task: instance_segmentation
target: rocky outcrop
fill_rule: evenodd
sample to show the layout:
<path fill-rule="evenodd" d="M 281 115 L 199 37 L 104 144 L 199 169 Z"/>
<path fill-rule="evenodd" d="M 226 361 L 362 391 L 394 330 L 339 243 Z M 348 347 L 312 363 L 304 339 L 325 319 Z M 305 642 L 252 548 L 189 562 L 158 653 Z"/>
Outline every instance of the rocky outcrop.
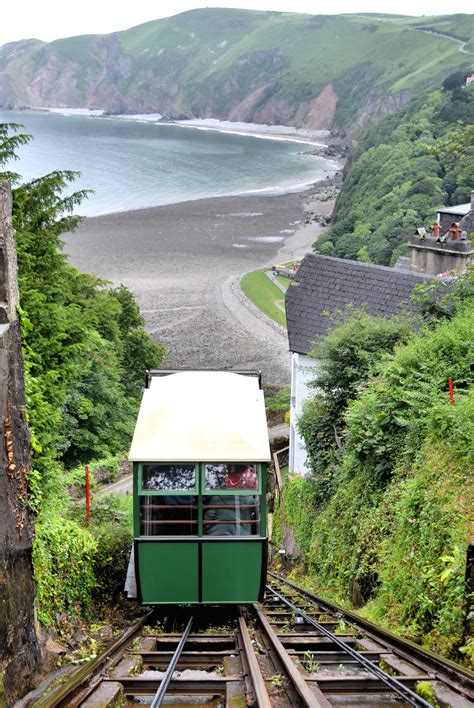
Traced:
<path fill-rule="evenodd" d="M 367 98 L 364 104 L 354 116 L 353 122 L 351 126 L 350 134 L 354 144 L 368 128 L 371 123 L 387 116 L 394 112 L 413 97 L 414 92 L 406 90 L 396 93 L 388 94 L 380 87 L 374 87 L 368 94 Z"/>
<path fill-rule="evenodd" d="M 266 84 L 259 87 L 253 91 L 235 106 L 229 113 L 228 120 L 238 122 L 244 122 L 264 97 L 271 84 Z"/>
<path fill-rule="evenodd" d="M 34 614 L 34 587 L 31 554 L 33 519 L 28 507 L 26 477 L 30 462 L 29 432 L 26 421 L 25 408 L 24 381 L 17 309 L 19 298 L 18 294 L 15 234 L 11 224 L 11 192 L 8 183 L 2 182 L 0 186 L 0 409 L 2 428 L 0 439 L 0 705 L 9 704 L 28 689 L 39 666 L 40 652 L 35 629 Z"/>
<path fill-rule="evenodd" d="M 301 105 L 295 115 L 295 126 L 313 130 L 326 130 L 332 127 L 336 111 L 338 96 L 330 82 L 316 98 L 306 102 Z"/>

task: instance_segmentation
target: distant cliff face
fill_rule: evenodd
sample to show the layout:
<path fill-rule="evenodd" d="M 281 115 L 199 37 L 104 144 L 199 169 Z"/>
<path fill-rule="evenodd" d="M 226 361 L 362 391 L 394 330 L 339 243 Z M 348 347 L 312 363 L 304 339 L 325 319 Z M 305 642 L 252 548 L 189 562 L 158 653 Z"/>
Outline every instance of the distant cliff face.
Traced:
<path fill-rule="evenodd" d="M 317 16 L 232 10 L 207 9 L 193 11 L 109 35 L 74 37 L 45 44 L 36 40 L 26 40 L 0 47 L 0 107 L 77 107 L 100 108 L 113 113 L 157 112 L 169 117 L 183 116 L 293 125 L 314 130 L 335 127 L 358 131 L 373 113 L 384 114 L 414 93 L 440 81 L 452 66 L 466 61 L 453 40 L 410 28 L 407 19 L 372 16 Z M 454 32 L 462 17 L 452 21 Z"/>

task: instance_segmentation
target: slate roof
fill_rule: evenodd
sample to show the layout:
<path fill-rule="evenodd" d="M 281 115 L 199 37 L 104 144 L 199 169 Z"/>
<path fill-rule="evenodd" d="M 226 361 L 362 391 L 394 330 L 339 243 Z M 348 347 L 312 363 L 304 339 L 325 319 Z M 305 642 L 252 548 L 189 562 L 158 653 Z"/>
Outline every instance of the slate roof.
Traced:
<path fill-rule="evenodd" d="M 442 208 L 437 210 L 437 213 L 451 214 L 456 215 L 464 216 L 470 212 L 471 208 L 471 203 L 463 203 L 463 204 Z"/>
<path fill-rule="evenodd" d="M 334 320 L 323 313 L 344 309 L 349 304 L 359 307 L 365 306 L 367 311 L 372 315 L 389 317 L 397 313 L 407 306 L 413 309 L 410 300 L 413 288 L 420 283 L 432 280 L 434 276 L 397 270 L 393 268 L 309 253 L 305 256 L 293 281 L 287 290 L 285 299 L 289 346 L 290 351 L 307 354 L 315 341 L 326 334 L 333 326 Z"/>

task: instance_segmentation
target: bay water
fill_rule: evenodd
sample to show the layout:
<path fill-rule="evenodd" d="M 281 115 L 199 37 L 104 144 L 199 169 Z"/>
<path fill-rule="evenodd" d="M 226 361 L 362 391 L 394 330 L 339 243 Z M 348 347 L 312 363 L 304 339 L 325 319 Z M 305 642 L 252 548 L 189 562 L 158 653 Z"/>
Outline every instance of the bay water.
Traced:
<path fill-rule="evenodd" d="M 8 169 L 18 172 L 25 181 L 44 175 L 54 170 L 73 170 L 81 173 L 71 189 L 90 189 L 94 192 L 78 208 L 79 213 L 89 216 L 156 206 L 209 197 L 245 194 L 274 194 L 300 190 L 315 181 L 333 175 L 338 167 L 335 162 L 311 153 L 311 145 L 283 139 L 271 139 L 239 134 L 138 121 L 31 111 L 19 112 L 2 111 L 0 115 L 0 123 L 14 122 L 24 125 L 22 131 L 32 135 L 34 140 L 18 149 L 20 159 L 9 164 Z"/>

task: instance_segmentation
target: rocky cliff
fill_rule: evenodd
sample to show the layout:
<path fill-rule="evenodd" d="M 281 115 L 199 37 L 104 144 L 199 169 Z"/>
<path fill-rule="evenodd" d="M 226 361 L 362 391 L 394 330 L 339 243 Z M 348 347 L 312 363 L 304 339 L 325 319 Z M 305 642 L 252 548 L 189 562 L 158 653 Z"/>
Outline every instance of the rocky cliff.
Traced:
<path fill-rule="evenodd" d="M 0 47 L 0 108 L 71 107 L 99 108 L 112 113 L 159 113 L 168 117 L 183 116 L 290 125 L 316 130 L 336 127 L 351 131 L 365 125 L 369 114 L 384 114 L 413 94 L 439 82 L 452 67 L 465 64 L 470 60 L 449 37 L 420 31 L 411 26 L 408 18 L 353 15 L 349 16 L 320 16 L 238 10 L 201 9 L 108 35 L 93 35 L 57 40 L 48 44 L 35 40 L 25 40 Z M 462 15 L 453 24 L 466 22 Z"/>
<path fill-rule="evenodd" d="M 8 183 L 1 182 L 0 187 L 0 410 L 2 425 L 2 433 L 0 441 L 0 705 L 9 704 L 29 687 L 33 676 L 39 667 L 40 653 L 34 625 L 34 586 L 32 573 L 31 550 L 33 519 L 28 509 L 26 477 L 30 459 L 29 435 L 26 421 L 23 371 L 17 311 L 18 296 L 15 235 L 11 225 L 11 193 Z"/>

